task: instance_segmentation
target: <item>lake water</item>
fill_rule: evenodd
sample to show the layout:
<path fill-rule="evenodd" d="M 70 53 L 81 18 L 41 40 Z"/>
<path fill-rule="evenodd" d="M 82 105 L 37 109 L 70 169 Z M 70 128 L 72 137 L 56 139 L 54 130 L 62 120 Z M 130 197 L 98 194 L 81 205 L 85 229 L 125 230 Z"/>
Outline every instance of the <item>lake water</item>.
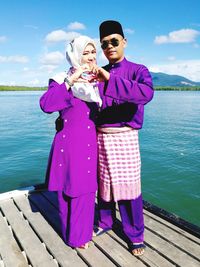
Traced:
<path fill-rule="evenodd" d="M 140 133 L 140 143 L 142 159 L 142 187 L 144 199 L 193 223 L 200 226 L 200 113 L 200 92 L 168 91 L 156 91 L 154 99 L 145 108 L 145 115 L 144 126 Z M 0 92 L 0 193 L 35 184 L 44 182 L 47 161 L 51 143 L 55 132 L 54 127 L 54 121 L 58 114 L 46 114 L 41 111 L 39 105 L 39 99 L 43 92 L 21 92 Z"/>

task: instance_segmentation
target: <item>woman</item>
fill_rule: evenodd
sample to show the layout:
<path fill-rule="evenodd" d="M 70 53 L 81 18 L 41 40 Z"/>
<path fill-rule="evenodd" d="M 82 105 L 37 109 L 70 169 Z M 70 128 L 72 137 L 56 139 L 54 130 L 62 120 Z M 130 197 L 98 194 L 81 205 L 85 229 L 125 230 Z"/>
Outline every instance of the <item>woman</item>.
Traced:
<path fill-rule="evenodd" d="M 62 235 L 65 242 L 71 247 L 88 248 L 88 242 L 92 239 L 92 235 L 94 218 L 95 194 L 97 187 L 97 145 L 95 125 L 94 122 L 98 106 L 102 104 L 98 93 L 93 74 L 88 72 L 96 62 L 96 50 L 94 41 L 86 36 L 79 36 L 68 44 L 66 55 L 67 59 L 72 66 L 67 73 L 62 73 L 50 79 L 48 90 L 44 94 L 40 100 L 41 109 L 46 113 L 59 112 L 63 126 L 61 130 L 56 133 L 51 149 L 46 178 L 48 182 L 48 189 L 51 191 L 57 191 L 59 207 L 59 212 L 62 228 Z"/>

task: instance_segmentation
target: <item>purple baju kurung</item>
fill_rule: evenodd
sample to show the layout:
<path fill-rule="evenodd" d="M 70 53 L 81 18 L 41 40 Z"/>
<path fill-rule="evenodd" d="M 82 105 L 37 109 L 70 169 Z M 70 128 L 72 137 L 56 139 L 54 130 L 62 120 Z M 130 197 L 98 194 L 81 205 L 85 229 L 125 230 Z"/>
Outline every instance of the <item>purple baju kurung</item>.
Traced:
<path fill-rule="evenodd" d="M 146 104 L 152 99 L 154 94 L 151 75 L 146 67 L 142 65 L 133 63 L 128 61 L 124 58 L 120 63 L 110 64 L 104 67 L 110 74 L 109 82 L 101 83 L 99 87 L 101 97 L 103 101 L 102 110 L 98 116 L 97 121 L 97 125 L 101 127 L 120 127 L 127 126 L 136 129 L 141 129 L 143 124 L 144 106 Z M 122 220 L 123 229 L 130 241 L 136 243 L 143 242 L 144 222 L 142 204 L 142 193 L 136 199 L 124 198 L 118 201 L 119 209 Z M 112 228 L 114 221 L 114 214 L 115 204 L 114 200 L 107 202 L 101 198 L 101 192 L 99 192 L 99 199 L 98 203 L 99 207 L 99 226 L 103 228 Z M 105 151 L 104 154 L 108 152 L 110 147 L 105 147 Z M 124 179 L 126 182 L 126 174 L 124 174 Z M 102 190 L 100 186 L 98 190 Z M 133 145 L 133 150 L 135 149 Z"/>
<path fill-rule="evenodd" d="M 91 240 L 94 209 L 94 202 L 95 204 L 94 196 L 97 186 L 97 146 L 96 133 L 94 121 L 97 109 L 97 104 L 85 102 L 73 96 L 72 92 L 67 90 L 65 83 L 59 84 L 52 80 L 48 89 L 40 99 L 40 105 L 42 110 L 47 113 L 59 111 L 60 114 L 63 120 L 64 126 L 62 130 L 56 133 L 51 148 L 46 176 L 49 191 L 58 191 L 59 208 L 62 224 L 63 237 L 69 245 L 79 246 Z M 71 231 L 79 233 L 83 229 L 90 229 L 90 238 L 87 233 L 79 236 L 81 237 L 75 240 L 66 227 L 66 211 L 68 205 L 70 210 L 67 214 L 70 223 L 74 228 L 70 227 Z M 81 208 L 82 212 L 81 217 L 77 221 L 77 217 L 72 215 L 74 211 L 73 207 L 76 207 L 76 203 L 81 203 Z M 89 210 L 84 208 L 84 201 L 82 200 L 86 194 L 87 194 L 93 197 L 86 197 L 90 203 L 89 204 L 85 202 L 85 207 L 88 206 L 93 207 Z M 81 218 L 91 217 L 90 222 Z M 66 197 L 60 197 L 64 194 Z M 69 239 L 71 235 L 73 240 Z M 66 210 L 63 214 L 62 210 Z M 74 199 L 75 204 L 72 203 Z M 81 200 L 78 202 L 78 198 Z"/>
<path fill-rule="evenodd" d="M 96 171 L 97 165 L 97 148 L 96 133 L 94 121 L 95 117 L 95 111 L 97 107 L 96 103 L 87 103 L 77 98 L 73 97 L 72 93 L 66 89 L 65 83 L 60 85 L 54 81 L 50 85 L 48 91 L 40 98 L 40 106 L 44 112 L 49 113 L 59 111 L 63 120 L 64 126 L 62 130 L 56 133 L 53 142 L 50 154 L 47 174 L 48 188 L 51 191 L 63 191 L 68 196 L 73 197 L 77 197 L 83 194 L 96 191 L 97 187 Z"/>

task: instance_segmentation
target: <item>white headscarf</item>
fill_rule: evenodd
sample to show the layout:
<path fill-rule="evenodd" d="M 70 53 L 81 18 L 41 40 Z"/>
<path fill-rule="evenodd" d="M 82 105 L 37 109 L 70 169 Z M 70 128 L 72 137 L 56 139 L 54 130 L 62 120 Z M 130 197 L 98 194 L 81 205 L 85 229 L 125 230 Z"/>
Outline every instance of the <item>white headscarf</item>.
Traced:
<path fill-rule="evenodd" d="M 83 53 L 85 49 L 88 44 L 92 44 L 95 48 L 96 46 L 94 40 L 87 36 L 82 35 L 74 39 L 67 45 L 66 52 L 66 57 L 68 61 L 71 66 L 77 68 L 81 66 L 81 60 Z"/>
<path fill-rule="evenodd" d="M 75 68 L 79 68 L 81 65 L 81 61 L 83 53 L 85 49 L 88 44 L 92 44 L 95 48 L 96 46 L 94 40 L 87 36 L 82 35 L 78 37 L 77 37 L 68 44 L 66 48 L 66 58 L 69 63 L 72 67 L 68 72 L 67 74 L 68 76 L 72 75 L 73 71 Z M 100 107 L 102 105 L 102 101 L 100 97 L 98 88 L 96 83 L 80 83 L 76 82 L 71 88 L 74 96 L 87 102 L 95 102 L 99 103 Z M 52 79 L 61 84 L 66 76 L 66 72 L 63 72 L 54 76 Z"/>

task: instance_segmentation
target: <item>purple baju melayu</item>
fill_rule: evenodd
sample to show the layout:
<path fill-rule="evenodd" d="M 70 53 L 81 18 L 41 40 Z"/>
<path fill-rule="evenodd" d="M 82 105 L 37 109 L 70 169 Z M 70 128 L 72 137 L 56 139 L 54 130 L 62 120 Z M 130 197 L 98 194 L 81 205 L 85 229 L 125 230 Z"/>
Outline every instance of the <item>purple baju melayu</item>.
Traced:
<path fill-rule="evenodd" d="M 101 83 L 99 87 L 101 97 L 103 101 L 102 110 L 98 116 L 97 121 L 97 125 L 102 128 L 107 127 L 120 127 L 127 126 L 137 130 L 141 129 L 143 124 L 144 109 L 144 105 L 148 103 L 153 97 L 153 88 L 151 75 L 145 66 L 128 61 L 124 58 L 120 63 L 110 64 L 104 67 L 110 74 L 109 82 Z M 142 194 L 136 195 L 136 198 L 130 199 L 131 192 L 137 191 L 136 188 L 131 188 L 125 192 L 121 192 L 113 196 L 111 201 L 105 201 L 105 192 L 100 191 L 108 186 L 108 175 L 105 176 L 105 185 L 103 185 L 104 176 L 100 178 L 101 183 L 99 187 L 99 199 L 98 203 L 99 207 L 99 226 L 104 229 L 107 228 L 112 228 L 115 217 L 114 213 L 116 198 L 118 203 L 124 231 L 131 242 L 137 243 L 139 242 L 143 242 L 144 237 L 144 227 L 142 198 Z M 100 145 L 99 154 L 99 158 L 110 158 L 112 159 L 113 155 L 117 157 L 117 162 L 123 161 L 122 155 L 124 153 L 117 152 L 115 148 L 111 151 L 110 147 L 116 147 L 120 144 L 118 138 L 119 134 L 113 135 L 112 146 L 102 140 L 102 133 L 99 134 L 98 142 Z M 120 173 L 120 179 L 114 181 L 114 176 L 110 177 L 110 180 L 113 187 L 111 190 L 112 194 L 120 191 L 119 184 L 123 180 L 125 185 L 128 182 L 134 186 L 134 174 L 132 175 L 133 179 L 132 180 L 126 174 L 129 170 L 129 164 L 122 173 L 118 168 L 118 164 L 116 164 L 115 175 L 117 178 L 117 172 Z M 104 173 L 113 173 L 109 168 L 113 168 L 111 164 L 108 162 L 101 166 L 101 169 L 104 168 Z M 132 152 L 137 151 L 138 158 L 140 156 L 138 144 L 137 143 L 132 145 Z M 127 143 L 123 150 L 130 149 L 130 145 L 127 140 Z M 125 139 L 126 133 L 120 133 L 121 140 Z M 118 186 L 117 190 L 113 190 L 115 185 Z M 121 190 L 125 190 L 122 183 Z M 120 199 L 118 195 L 124 196 Z M 104 160 L 98 163 L 103 164 Z M 136 160 L 137 164 L 141 160 Z M 141 182 L 139 176 L 139 182 Z"/>
<path fill-rule="evenodd" d="M 52 145 L 50 153 L 46 177 L 49 191 L 59 191 L 58 195 L 60 214 L 62 222 L 62 227 L 63 237 L 67 244 L 74 246 L 78 246 L 82 245 L 90 240 L 92 236 L 92 228 L 94 215 L 95 193 L 97 186 L 97 146 L 96 133 L 94 121 L 96 114 L 97 104 L 92 102 L 85 102 L 73 96 L 72 92 L 67 90 L 65 83 L 59 84 L 52 80 L 48 89 L 43 95 L 40 100 L 41 109 L 46 113 L 59 112 L 63 120 L 64 126 L 62 130 L 56 133 Z M 78 220 L 76 215 L 71 216 L 74 211 L 73 207 L 77 206 L 78 200 L 82 211 Z M 71 231 L 78 233 L 76 236 L 69 233 L 69 229 L 67 229 L 66 220 L 70 215 L 70 225 L 74 226 Z M 80 232 L 84 227 L 86 234 Z M 84 222 L 83 218 L 91 217 L 89 221 L 87 218 Z M 86 209 L 87 205 L 90 209 Z"/>

